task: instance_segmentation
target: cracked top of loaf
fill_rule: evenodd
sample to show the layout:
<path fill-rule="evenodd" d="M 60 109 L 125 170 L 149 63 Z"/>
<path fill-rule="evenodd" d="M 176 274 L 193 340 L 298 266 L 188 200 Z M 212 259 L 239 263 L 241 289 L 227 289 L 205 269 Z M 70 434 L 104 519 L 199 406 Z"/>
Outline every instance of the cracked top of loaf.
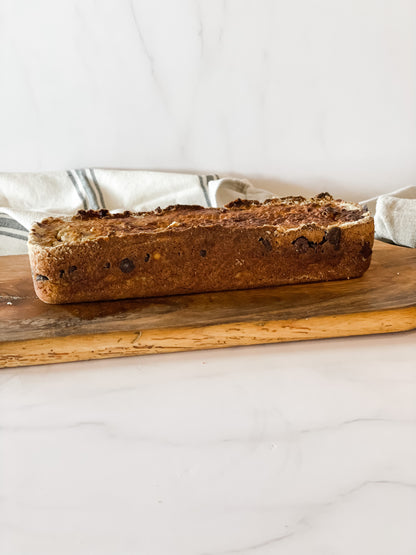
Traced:
<path fill-rule="evenodd" d="M 238 199 L 221 208 L 206 208 L 194 205 L 180 205 L 170 206 L 164 209 L 158 208 L 149 212 L 127 212 L 112 214 L 107 210 L 81 210 L 73 217 L 48 218 L 34 224 L 29 235 L 29 244 L 44 247 L 57 247 L 63 244 L 77 244 L 96 240 L 102 237 L 134 235 L 140 233 L 156 233 L 168 230 L 182 230 L 192 227 L 208 227 L 213 226 L 245 228 L 272 226 L 285 231 L 306 226 L 325 228 L 334 226 L 343 227 L 371 218 L 367 208 L 356 204 L 334 199 L 329 193 L 322 193 L 310 199 L 299 196 L 292 196 L 281 198 L 271 198 L 261 203 L 255 200 L 244 200 Z"/>

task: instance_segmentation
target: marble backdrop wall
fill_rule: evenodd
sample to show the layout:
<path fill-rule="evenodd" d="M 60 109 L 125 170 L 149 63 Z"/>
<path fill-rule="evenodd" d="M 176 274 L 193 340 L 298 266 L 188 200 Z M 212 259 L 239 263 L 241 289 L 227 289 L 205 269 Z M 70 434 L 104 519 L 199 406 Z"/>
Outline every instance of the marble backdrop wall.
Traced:
<path fill-rule="evenodd" d="M 327 190 L 357 200 L 416 181 L 416 2 L 410 0 L 4 0 L 0 0 L 0 171 L 38 171 L 89 166 L 208 172 L 250 177 L 256 183 L 285 193 Z"/>

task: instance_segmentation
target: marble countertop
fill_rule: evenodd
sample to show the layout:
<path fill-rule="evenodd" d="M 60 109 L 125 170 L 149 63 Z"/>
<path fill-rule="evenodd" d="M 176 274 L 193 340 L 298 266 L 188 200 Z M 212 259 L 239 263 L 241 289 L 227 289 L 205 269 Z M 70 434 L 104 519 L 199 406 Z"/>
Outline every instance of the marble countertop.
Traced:
<path fill-rule="evenodd" d="M 0 552 L 5 555 L 90 554 L 198 555 L 253 554 L 305 555 L 383 554 L 408 555 L 416 553 L 416 331 L 396 334 L 269 345 L 0 370 Z"/>

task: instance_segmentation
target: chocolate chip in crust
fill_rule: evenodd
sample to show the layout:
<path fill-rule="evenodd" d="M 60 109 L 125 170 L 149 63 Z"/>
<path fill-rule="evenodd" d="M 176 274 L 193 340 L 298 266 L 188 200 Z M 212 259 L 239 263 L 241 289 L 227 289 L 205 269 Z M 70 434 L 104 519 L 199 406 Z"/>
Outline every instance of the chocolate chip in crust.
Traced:
<path fill-rule="evenodd" d="M 372 250 L 369 242 L 365 242 L 360 251 L 360 253 L 364 259 L 366 259 L 370 257 L 372 253 Z"/>
<path fill-rule="evenodd" d="M 200 250 L 200 256 L 202 257 L 206 257 L 207 253 L 208 252 L 204 249 Z"/>
<path fill-rule="evenodd" d="M 132 272 L 135 268 L 133 261 L 128 258 L 126 258 L 122 260 L 119 265 L 120 268 L 123 273 L 128 273 Z"/>
<path fill-rule="evenodd" d="M 272 250 L 272 246 L 270 240 L 266 238 L 265 240 L 263 237 L 260 237 L 259 240 L 268 252 Z"/>
<path fill-rule="evenodd" d="M 339 250 L 340 246 L 341 236 L 341 229 L 338 227 L 333 227 L 325 234 L 325 238 L 334 248 L 334 250 Z"/>
<path fill-rule="evenodd" d="M 303 235 L 292 242 L 295 248 L 296 252 L 302 254 L 306 253 L 309 249 L 310 245 L 308 240 Z"/>

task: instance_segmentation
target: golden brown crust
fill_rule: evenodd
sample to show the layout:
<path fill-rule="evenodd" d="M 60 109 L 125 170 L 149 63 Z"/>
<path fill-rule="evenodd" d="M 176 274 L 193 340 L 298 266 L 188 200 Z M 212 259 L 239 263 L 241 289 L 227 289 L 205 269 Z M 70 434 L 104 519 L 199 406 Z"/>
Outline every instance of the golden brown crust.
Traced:
<path fill-rule="evenodd" d="M 374 233 L 373 220 L 367 211 L 357 205 L 333 199 L 329 194 L 324 193 L 308 200 L 298 196 L 267 200 L 263 203 L 238 199 L 223 208 L 208 208 L 178 205 L 145 213 L 110 214 L 106 211 L 81 211 L 71 218 L 49 218 L 33 226 L 29 240 L 29 251 L 36 294 L 47 303 L 63 303 L 154 296 L 270 286 L 283 284 L 348 278 L 361 276 L 370 264 Z"/>

